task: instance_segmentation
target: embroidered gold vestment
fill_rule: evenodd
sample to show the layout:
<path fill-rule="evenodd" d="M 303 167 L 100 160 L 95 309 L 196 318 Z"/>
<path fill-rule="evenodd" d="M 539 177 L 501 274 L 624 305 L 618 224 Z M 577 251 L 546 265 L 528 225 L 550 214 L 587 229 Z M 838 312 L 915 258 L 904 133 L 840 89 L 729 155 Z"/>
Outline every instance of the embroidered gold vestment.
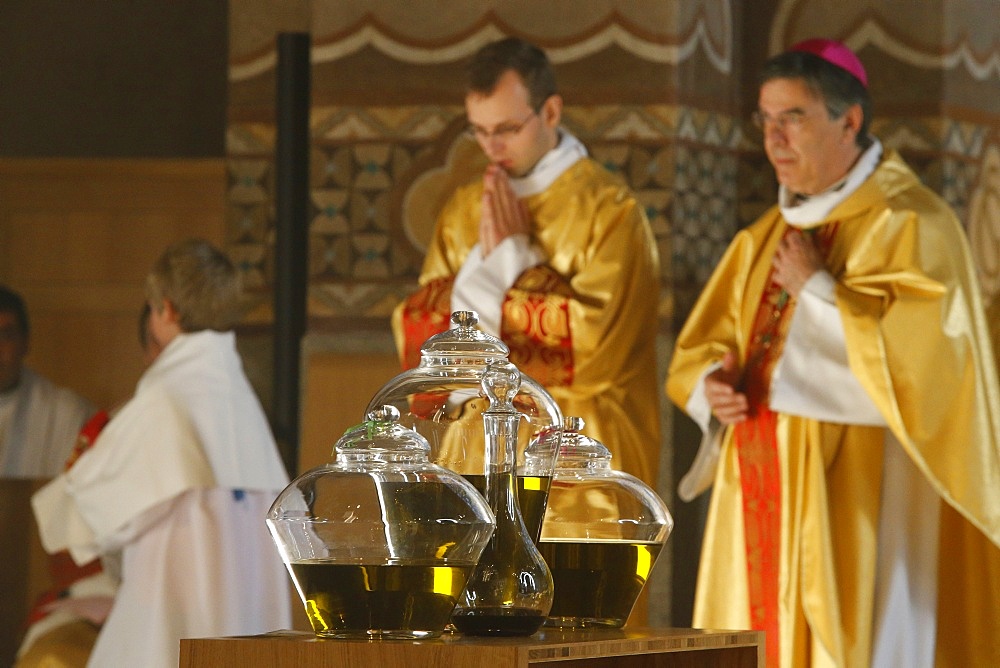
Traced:
<path fill-rule="evenodd" d="M 870 663 L 883 449 L 888 429 L 941 500 L 936 653 L 939 666 L 1000 665 L 1000 602 L 1000 400 L 996 368 L 968 244 L 954 215 L 891 150 L 873 174 L 814 228 L 819 235 L 827 231 L 826 266 L 836 280 L 835 301 L 843 325 L 850 368 L 883 417 L 887 427 L 839 424 L 782 413 L 772 414 L 773 462 L 760 460 L 777 475 L 763 479 L 772 486 L 777 536 L 748 520 L 747 495 L 758 495 L 743 478 L 735 428 L 725 430 L 715 473 L 700 566 L 694 624 L 699 627 L 750 628 L 756 594 L 770 596 L 777 622 L 781 666 L 866 666 Z M 776 207 L 734 238 L 678 337 L 665 389 L 675 403 L 684 408 L 706 368 L 732 350 L 745 365 L 760 327 L 758 316 L 771 288 L 770 275 L 774 249 L 788 227 Z M 772 581 L 756 586 L 753 559 L 773 554 L 775 564 L 756 564 Z"/>
<path fill-rule="evenodd" d="M 547 256 L 547 262 L 524 271 L 504 296 L 500 336 L 511 349 L 510 359 L 520 370 L 543 385 L 557 401 L 564 415 L 584 418 L 586 434 L 604 443 L 613 453 L 612 465 L 655 485 L 660 443 L 659 393 L 655 349 L 658 326 L 659 270 L 657 250 L 646 215 L 634 196 L 617 178 L 591 159 L 584 157 L 563 173 L 543 192 L 523 198 L 533 220 L 532 238 Z M 419 280 L 420 289 L 395 309 L 392 327 L 404 367 L 413 367 L 419 360 L 419 348 L 426 338 L 449 327 L 451 285 L 478 238 L 482 191 L 481 180 L 457 191 L 442 210 Z"/>

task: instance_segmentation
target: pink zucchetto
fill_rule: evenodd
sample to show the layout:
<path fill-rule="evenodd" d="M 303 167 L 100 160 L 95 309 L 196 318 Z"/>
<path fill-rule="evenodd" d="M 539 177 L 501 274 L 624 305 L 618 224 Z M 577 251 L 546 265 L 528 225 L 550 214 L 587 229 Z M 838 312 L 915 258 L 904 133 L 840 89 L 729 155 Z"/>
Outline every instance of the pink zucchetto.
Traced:
<path fill-rule="evenodd" d="M 848 72 L 860 81 L 864 87 L 868 88 L 868 81 L 865 69 L 858 57 L 844 44 L 834 40 L 819 38 L 815 38 L 800 42 L 790 47 L 788 51 L 794 51 L 811 53 Z"/>

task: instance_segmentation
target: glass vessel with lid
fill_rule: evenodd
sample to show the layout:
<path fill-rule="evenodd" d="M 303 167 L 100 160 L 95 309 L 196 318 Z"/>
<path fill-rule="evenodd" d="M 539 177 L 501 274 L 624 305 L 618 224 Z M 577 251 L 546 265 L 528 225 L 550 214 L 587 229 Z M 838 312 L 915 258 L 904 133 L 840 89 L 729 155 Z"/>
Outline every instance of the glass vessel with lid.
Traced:
<path fill-rule="evenodd" d="M 423 435 L 431 445 L 431 460 L 464 476 L 481 488 L 486 464 L 484 445 L 483 414 L 490 404 L 482 390 L 482 379 L 488 364 L 508 363 L 509 348 L 499 339 L 478 329 L 478 314 L 473 311 L 455 311 L 451 317 L 452 328 L 427 339 L 421 347 L 421 358 L 418 366 L 401 373 L 387 382 L 369 402 L 369 410 L 384 405 L 394 406 L 401 414 L 400 423 Z M 554 398 L 536 381 L 524 374 L 512 404 L 522 417 L 519 423 L 515 457 L 518 471 L 523 470 L 525 447 L 548 429 L 559 429 L 562 423 L 562 414 Z M 526 524 L 535 537 L 540 525 L 553 464 L 551 457 L 536 464 L 530 477 L 517 476 L 518 497 Z"/>
<path fill-rule="evenodd" d="M 590 627 L 619 628 L 625 624 L 673 527 L 673 521 L 668 509 L 654 490 L 634 476 L 611 468 L 611 454 L 605 445 L 583 434 L 584 421 L 577 417 L 566 417 L 541 532 L 539 548 L 553 576 L 556 593 L 545 625 L 571 628 Z"/>
<path fill-rule="evenodd" d="M 471 484 L 453 472 L 428 461 L 429 445 L 419 434 L 399 424 L 399 412 L 390 405 L 369 412 L 367 421 L 348 430 L 335 445 L 335 461 L 303 473 L 289 484 L 275 500 L 265 520 L 316 633 L 319 637 L 377 639 L 435 637 L 443 631 L 493 531 L 496 523 L 488 504 Z"/>

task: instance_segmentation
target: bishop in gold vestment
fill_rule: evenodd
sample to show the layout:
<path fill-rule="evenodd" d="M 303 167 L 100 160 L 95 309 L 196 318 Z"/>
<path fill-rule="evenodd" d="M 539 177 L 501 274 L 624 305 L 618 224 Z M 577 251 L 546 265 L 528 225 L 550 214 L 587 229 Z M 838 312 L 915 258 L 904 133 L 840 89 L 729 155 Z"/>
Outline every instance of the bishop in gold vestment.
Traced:
<path fill-rule="evenodd" d="M 667 393 L 680 407 L 689 407 L 705 371 L 731 350 L 742 361 L 753 418 L 707 438 L 682 491 L 688 498 L 713 487 L 696 594 L 695 626 L 722 628 L 765 628 L 776 631 L 781 666 L 869 666 L 878 633 L 905 614 L 930 614 L 937 666 L 1000 666 L 1000 389 L 968 245 L 955 215 L 890 151 L 852 194 L 809 230 L 817 239 L 833 279 L 833 301 L 843 325 L 844 369 L 856 379 L 856 387 L 843 387 L 823 374 L 825 356 L 837 354 L 817 347 L 818 337 L 794 341 L 793 319 L 802 315 L 802 324 L 821 321 L 802 310 L 823 308 L 815 295 L 789 301 L 772 281 L 772 256 L 790 226 L 777 206 L 735 237 L 680 333 L 668 376 Z M 880 605 L 892 577 L 915 580 L 906 609 Z M 812 382 L 771 377 L 779 361 L 793 347 Z M 928 563 L 910 564 L 916 546 L 937 557 Z M 892 529 L 917 545 L 893 549 Z M 902 492 L 893 485 L 926 486 L 930 494 Z M 785 392 L 785 408 L 774 407 L 778 392 Z M 923 501 L 898 503 L 899 493 Z M 914 538 L 929 526 L 933 534 Z M 826 404 L 827 418 L 815 410 Z"/>

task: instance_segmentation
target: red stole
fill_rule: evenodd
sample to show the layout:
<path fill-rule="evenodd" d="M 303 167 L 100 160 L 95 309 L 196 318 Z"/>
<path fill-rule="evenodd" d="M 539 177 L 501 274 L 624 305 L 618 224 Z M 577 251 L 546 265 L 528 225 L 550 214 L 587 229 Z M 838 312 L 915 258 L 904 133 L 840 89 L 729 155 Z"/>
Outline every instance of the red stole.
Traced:
<path fill-rule="evenodd" d="M 772 373 L 780 356 L 794 310 L 794 300 L 774 280 L 772 267 L 756 315 L 744 365 L 743 388 L 749 403 L 749 419 L 735 425 L 734 438 L 740 468 L 751 622 L 753 629 L 765 631 L 767 666 L 777 666 L 779 662 L 778 588 L 781 540 L 781 477 L 776 436 L 777 416 L 769 407 L 769 390 Z M 829 248 L 837 225 L 833 223 L 815 229 L 814 240 L 823 256 Z M 795 233 L 794 228 L 787 228 L 784 235 Z"/>

